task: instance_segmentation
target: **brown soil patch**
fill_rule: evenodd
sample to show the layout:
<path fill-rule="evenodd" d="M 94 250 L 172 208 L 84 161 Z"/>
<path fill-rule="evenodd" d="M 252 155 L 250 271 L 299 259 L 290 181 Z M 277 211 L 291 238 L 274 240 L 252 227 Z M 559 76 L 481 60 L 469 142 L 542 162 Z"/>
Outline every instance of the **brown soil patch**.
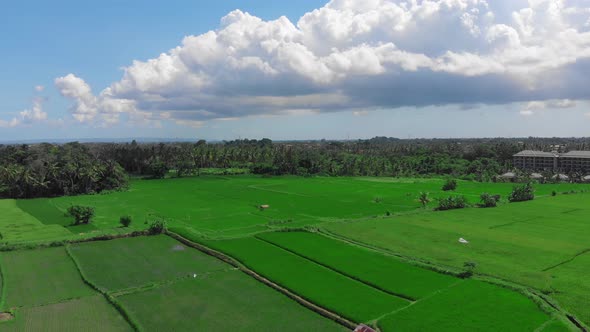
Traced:
<path fill-rule="evenodd" d="M 10 313 L 0 313 L 0 321 L 8 321 L 14 319 L 14 316 Z"/>

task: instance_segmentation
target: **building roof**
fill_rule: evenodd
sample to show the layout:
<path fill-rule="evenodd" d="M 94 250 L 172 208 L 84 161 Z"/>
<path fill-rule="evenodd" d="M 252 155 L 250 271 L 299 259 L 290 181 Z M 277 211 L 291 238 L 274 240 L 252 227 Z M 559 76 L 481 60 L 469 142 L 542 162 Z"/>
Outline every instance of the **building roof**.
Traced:
<path fill-rule="evenodd" d="M 577 158 L 586 158 L 590 159 L 590 151 L 569 151 L 571 152 L 564 153 L 560 155 L 560 157 Z"/>
<path fill-rule="evenodd" d="M 501 175 L 500 176 L 500 177 L 505 178 L 515 178 L 516 176 L 516 174 L 512 172 L 509 172 L 505 173 Z"/>
<path fill-rule="evenodd" d="M 548 157 L 552 158 L 557 156 L 557 153 L 539 151 L 529 150 L 524 150 L 514 155 L 514 157 Z"/>

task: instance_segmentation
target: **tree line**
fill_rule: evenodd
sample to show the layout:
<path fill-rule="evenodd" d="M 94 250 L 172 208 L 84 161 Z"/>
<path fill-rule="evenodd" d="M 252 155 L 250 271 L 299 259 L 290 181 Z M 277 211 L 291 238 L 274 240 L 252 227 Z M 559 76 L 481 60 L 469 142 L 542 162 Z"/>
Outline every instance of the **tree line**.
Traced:
<path fill-rule="evenodd" d="M 555 148 L 584 149 L 590 148 L 590 139 L 547 139 L 543 138 L 499 139 L 402 139 L 378 137 L 369 140 L 345 141 L 316 141 L 274 142 L 269 139 L 251 140 L 246 139 L 211 143 L 204 141 L 160 143 L 87 143 L 12 145 L 0 145 L 0 197 L 29 198 L 94 193 L 121 188 L 127 186 L 127 174 L 144 177 L 161 178 L 171 173 L 178 177 L 197 175 L 204 169 L 214 168 L 247 170 L 251 173 L 264 175 L 333 176 L 388 176 L 397 177 L 440 176 L 444 175 L 467 180 L 492 181 L 498 174 L 512 169 L 512 155 L 524 149 L 550 150 Z"/>
<path fill-rule="evenodd" d="M 128 176 L 124 169 L 114 160 L 93 153 L 89 146 L 77 143 L 71 143 L 62 145 L 43 144 L 31 145 L 18 145 L 0 146 L 0 198 L 24 198 L 47 197 L 98 193 L 108 190 L 115 190 L 125 187 L 128 182 Z"/>

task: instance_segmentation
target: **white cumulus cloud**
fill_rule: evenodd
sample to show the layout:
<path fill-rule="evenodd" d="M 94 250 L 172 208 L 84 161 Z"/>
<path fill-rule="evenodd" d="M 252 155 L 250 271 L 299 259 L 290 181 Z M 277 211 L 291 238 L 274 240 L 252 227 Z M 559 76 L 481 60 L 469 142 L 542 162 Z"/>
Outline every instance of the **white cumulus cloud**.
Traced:
<path fill-rule="evenodd" d="M 111 124 L 119 121 L 121 114 L 128 114 L 131 121 L 174 121 L 179 124 L 197 127 L 212 119 L 233 119 L 246 116 L 290 115 L 305 112 L 331 112 L 451 104 L 505 104 L 517 102 L 553 103 L 557 100 L 590 100 L 587 78 L 590 73 L 590 31 L 587 25 L 590 8 L 584 1 L 546 0 L 525 1 L 443 0 L 417 1 L 385 0 L 332 0 L 323 7 L 307 13 L 294 23 L 284 16 L 269 22 L 237 9 L 222 18 L 219 28 L 203 34 L 184 37 L 180 45 L 147 61 L 134 61 L 125 70 L 122 78 L 95 95 L 85 81 L 71 74 L 56 79 L 55 83 L 62 95 L 74 101 L 70 112 L 78 122 Z M 522 109 L 522 115 L 532 115 L 541 106 L 533 104 Z M 566 101 L 564 105 L 552 104 L 553 108 L 569 107 Z"/>

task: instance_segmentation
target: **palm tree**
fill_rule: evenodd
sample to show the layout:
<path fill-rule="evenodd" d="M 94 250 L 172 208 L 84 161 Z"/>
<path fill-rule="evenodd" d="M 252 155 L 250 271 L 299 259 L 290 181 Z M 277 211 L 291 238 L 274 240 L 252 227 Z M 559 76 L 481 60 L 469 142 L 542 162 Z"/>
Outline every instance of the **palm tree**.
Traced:
<path fill-rule="evenodd" d="M 418 199 L 422 205 L 423 208 L 426 208 L 427 204 L 431 201 L 429 197 L 429 193 L 427 192 L 420 192 Z"/>

